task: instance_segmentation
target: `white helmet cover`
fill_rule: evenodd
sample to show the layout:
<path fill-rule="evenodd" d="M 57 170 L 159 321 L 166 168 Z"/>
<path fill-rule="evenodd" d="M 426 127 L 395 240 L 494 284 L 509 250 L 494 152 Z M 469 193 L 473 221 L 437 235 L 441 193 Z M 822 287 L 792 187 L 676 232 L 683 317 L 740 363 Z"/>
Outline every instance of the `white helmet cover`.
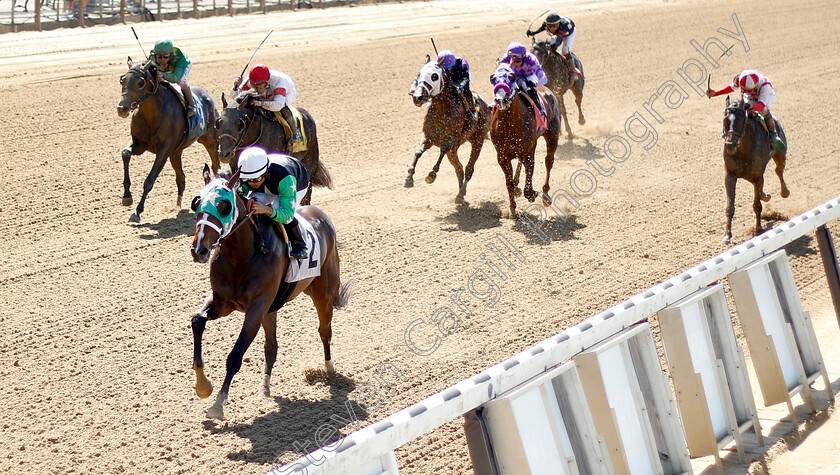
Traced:
<path fill-rule="evenodd" d="M 238 166 L 240 173 L 240 178 L 247 180 L 256 179 L 266 173 L 269 165 L 269 160 L 266 151 L 260 147 L 256 146 L 252 146 L 243 150 L 240 155 L 238 161 Z"/>

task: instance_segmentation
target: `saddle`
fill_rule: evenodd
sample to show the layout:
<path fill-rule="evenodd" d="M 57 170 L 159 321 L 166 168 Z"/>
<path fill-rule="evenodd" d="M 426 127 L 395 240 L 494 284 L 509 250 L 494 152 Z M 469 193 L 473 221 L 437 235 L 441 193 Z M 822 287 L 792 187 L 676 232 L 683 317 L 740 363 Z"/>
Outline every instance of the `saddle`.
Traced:
<path fill-rule="evenodd" d="M 294 106 L 287 106 L 292 113 L 292 117 L 296 124 L 302 140 L 295 142 L 292 139 L 292 132 L 291 128 L 286 120 L 279 111 L 275 111 L 273 114 L 278 122 L 283 126 L 287 140 L 286 146 L 288 153 L 305 152 L 308 148 L 308 141 L 303 124 L 303 119 L 299 110 Z"/>
<path fill-rule="evenodd" d="M 167 81 L 160 81 L 159 86 L 169 88 L 178 99 L 187 117 L 187 126 L 183 141 L 188 141 L 199 137 L 205 134 L 207 130 L 207 126 L 205 118 L 206 114 L 203 103 L 195 94 L 191 92 L 195 106 L 196 112 L 191 118 L 187 113 L 189 107 L 186 102 L 182 91 L 180 87 Z"/>

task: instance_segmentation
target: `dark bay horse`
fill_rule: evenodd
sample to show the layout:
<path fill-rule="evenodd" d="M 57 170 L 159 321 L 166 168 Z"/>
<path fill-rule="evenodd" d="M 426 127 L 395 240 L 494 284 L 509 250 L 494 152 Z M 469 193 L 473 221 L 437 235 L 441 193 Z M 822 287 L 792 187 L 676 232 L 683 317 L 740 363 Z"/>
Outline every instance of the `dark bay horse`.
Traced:
<path fill-rule="evenodd" d="M 561 120 L 557 98 L 550 90 L 538 91 L 544 99 L 547 117 L 547 130 L 539 130 L 535 116 L 534 109 L 526 95 L 516 84 L 514 73 L 505 65 L 501 65 L 491 77 L 495 97 L 491 121 L 490 135 L 497 152 L 497 159 L 505 176 L 510 205 L 511 218 L 517 219 L 515 198 L 517 194 L 519 173 L 513 176 L 512 161 L 517 160 L 525 169 L 525 177 L 524 195 L 529 202 L 534 202 L 537 195 L 533 188 L 532 181 L 534 166 L 534 156 L 538 138 L 542 135 L 545 139 L 547 151 L 545 159 L 546 175 L 543 191 L 543 204 L 548 207 L 551 203 L 549 196 L 549 179 L 561 130 Z"/>
<path fill-rule="evenodd" d="M 121 76 L 122 95 L 117 107 L 118 116 L 125 118 L 136 109 L 131 121 L 131 141 L 122 152 L 124 171 L 124 195 L 121 202 L 125 207 L 134 203 L 130 191 L 129 164 L 131 157 L 149 151 L 155 154 L 155 160 L 149 174 L 144 183 L 142 197 L 130 219 L 133 223 L 139 221 L 146 199 L 168 158 L 175 173 L 178 192 L 177 205 L 180 207 L 185 186 L 185 177 L 182 165 L 182 153 L 195 139 L 185 140 L 187 129 L 187 116 L 178 94 L 158 81 L 156 64 L 148 60 L 136 65 L 129 56 L 127 63 L 130 70 Z M 210 157 L 214 174 L 219 172 L 219 160 L 217 153 L 217 132 L 213 126 L 217 114 L 212 97 L 201 87 L 193 86 L 192 91 L 206 110 L 205 125 L 206 132 L 196 140 L 205 147 Z"/>
<path fill-rule="evenodd" d="M 563 97 L 570 88 L 574 96 L 579 115 L 578 123 L 583 126 L 586 122 L 581 107 L 585 78 L 581 62 L 573 53 L 569 54 L 574 65 L 582 73 L 580 78 L 570 72 L 568 66 L 559 53 L 552 51 L 546 41 L 537 41 L 532 37 L 532 53 L 537 56 L 546 74 L 548 81 L 546 85 L 556 96 L 559 102 L 559 108 L 569 139 L 573 136 L 570 128 Z"/>
<path fill-rule="evenodd" d="M 744 103 L 740 101 L 730 102 L 727 96 L 722 136 L 725 140 L 723 155 L 726 171 L 725 184 L 727 200 L 725 234 L 723 244 L 729 244 L 732 236 L 731 227 L 735 209 L 735 200 L 736 182 L 738 178 L 749 181 L 754 187 L 754 197 L 753 208 L 756 220 L 754 231 L 756 236 L 763 231 L 761 223 L 762 201 L 769 201 L 771 196 L 763 191 L 765 169 L 771 158 L 776 162 L 775 171 L 780 181 L 782 198 L 790 196 L 783 175 L 786 158 L 786 147 L 773 152 L 768 134 L 757 118 L 748 113 Z M 782 140 L 787 143 L 781 124 L 777 122 L 777 131 Z"/>
<path fill-rule="evenodd" d="M 204 175 L 206 186 L 192 205 L 197 214 L 196 227 L 190 250 L 195 262 L 204 263 L 210 261 L 210 276 L 211 290 L 200 310 L 191 318 L 194 341 L 194 370 L 196 374 L 196 394 L 204 399 L 212 394 L 212 386 L 205 376 L 201 350 L 202 336 L 207 321 L 226 316 L 235 310 L 244 312 L 245 319 L 240 333 L 226 363 L 226 376 L 215 402 L 207 413 L 207 417 L 224 419 L 223 409 L 233 377 L 240 369 L 245 353 L 262 325 L 265 335 L 265 371 L 261 392 L 269 397 L 270 375 L 277 356 L 276 325 L 278 304 L 275 300 L 290 264 L 283 239 L 274 232 L 274 225 L 266 215 L 250 216 L 246 210 L 246 204 L 234 189 L 238 172 L 227 181 L 223 178 L 213 179 L 205 165 Z M 311 206 L 298 207 L 298 214 L 313 226 L 321 253 L 312 252 L 302 265 L 317 266 L 320 260 L 321 272 L 319 276 L 305 279 L 293 284 L 284 301 L 290 301 L 302 292 L 310 296 L 316 308 L 319 320 L 318 331 L 323 344 L 326 371 L 334 372 L 330 350 L 332 309 L 345 307 L 349 296 L 347 284 L 341 284 L 335 229 L 327 216 L 318 208 Z"/>
<path fill-rule="evenodd" d="M 479 108 L 477 120 L 469 121 L 464 101 L 456 91 L 446 83 L 440 67 L 427 56 L 426 63 L 419 72 L 409 92 L 415 105 L 419 107 L 427 103 L 429 107 L 424 119 L 423 128 L 423 141 L 416 151 L 405 182 L 405 187 L 412 187 L 414 183 L 413 176 L 417 162 L 423 153 L 434 145 L 440 148 L 440 155 L 432 170 L 424 180 L 430 184 L 434 182 L 445 154 L 455 170 L 458 181 L 459 191 L 455 199 L 456 203 L 463 203 L 467 185 L 473 174 L 475 165 L 490 127 L 490 116 L 488 104 L 477 94 L 473 93 L 475 104 Z M 465 169 L 461 165 L 457 152 L 460 146 L 469 141 L 471 145 L 470 157 Z"/>
<path fill-rule="evenodd" d="M 251 105 L 251 97 L 243 96 L 240 101 L 228 102 L 222 93 L 223 108 L 215 125 L 219 135 L 219 156 L 222 162 L 231 164 L 233 170 L 236 166 L 236 160 L 241 149 L 257 144 L 270 153 L 286 153 L 286 133 L 283 126 L 272 117 L 273 113 L 260 107 Z M 303 120 L 303 129 L 308 140 L 308 150 L 289 154 L 302 162 L 309 172 L 312 186 L 333 187 L 332 179 L 327 168 L 320 160 L 316 124 L 310 113 L 305 109 L 298 107 Z M 310 204 L 311 189 L 300 204 Z"/>

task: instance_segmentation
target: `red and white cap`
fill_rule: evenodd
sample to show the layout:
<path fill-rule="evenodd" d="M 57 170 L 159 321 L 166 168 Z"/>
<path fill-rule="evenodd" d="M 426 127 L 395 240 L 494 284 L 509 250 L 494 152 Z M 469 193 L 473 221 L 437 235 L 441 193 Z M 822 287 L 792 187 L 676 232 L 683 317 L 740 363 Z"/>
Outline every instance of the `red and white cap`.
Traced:
<path fill-rule="evenodd" d="M 269 80 L 270 76 L 270 72 L 267 66 L 263 64 L 256 64 L 251 70 L 249 74 L 249 80 L 252 85 L 255 85 L 263 83 Z"/>
<path fill-rule="evenodd" d="M 759 82 L 759 76 L 757 72 L 752 70 L 744 70 L 739 76 L 738 80 L 738 84 L 741 89 L 745 91 L 752 91 L 758 86 Z"/>

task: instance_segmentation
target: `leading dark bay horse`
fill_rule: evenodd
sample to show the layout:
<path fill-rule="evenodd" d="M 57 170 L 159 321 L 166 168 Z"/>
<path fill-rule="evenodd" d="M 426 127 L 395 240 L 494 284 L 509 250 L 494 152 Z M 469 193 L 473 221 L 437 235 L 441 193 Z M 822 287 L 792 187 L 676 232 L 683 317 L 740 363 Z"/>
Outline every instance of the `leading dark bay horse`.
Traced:
<path fill-rule="evenodd" d="M 735 209 L 735 200 L 736 182 L 738 178 L 749 181 L 754 187 L 754 197 L 753 208 L 755 215 L 755 236 L 763 231 L 761 223 L 762 201 L 769 201 L 771 196 L 763 191 L 765 168 L 772 157 L 776 165 L 775 170 L 781 185 L 781 195 L 784 199 L 790 195 L 783 176 L 786 159 L 786 147 L 772 152 L 769 135 L 757 118 L 748 112 L 744 103 L 740 101 L 730 102 L 727 96 L 722 135 L 725 141 L 723 155 L 726 171 L 725 184 L 727 200 L 725 234 L 723 244 L 729 244 L 732 236 L 731 227 Z M 785 135 L 781 124 L 777 122 L 777 132 L 786 144 Z"/>
<path fill-rule="evenodd" d="M 207 321 L 226 316 L 236 310 L 245 313 L 243 325 L 235 344 L 227 359 L 225 379 L 214 403 L 207 413 L 209 418 L 224 419 L 223 409 L 233 377 L 240 369 L 244 355 L 261 327 L 265 333 L 265 371 L 261 392 L 269 397 L 270 375 L 277 356 L 276 324 L 277 309 L 303 292 L 310 296 L 316 308 L 319 320 L 318 332 L 323 345 L 327 373 L 334 371 L 330 350 L 332 310 L 346 306 L 349 296 L 348 284 L 341 284 L 339 260 L 335 229 L 327 216 L 315 206 L 298 207 L 299 219 L 304 219 L 312 225 L 320 250 L 318 254 L 310 247 L 310 255 L 303 263 L 311 268 L 320 265 L 320 275 L 298 281 L 289 288 L 281 287 L 290 264 L 283 238 L 274 232 L 275 224 L 265 215 L 251 216 L 246 210 L 246 204 L 234 189 L 238 172 L 228 180 L 221 178 L 213 180 L 209 169 L 205 166 L 204 175 L 206 186 L 191 204 L 197 215 L 195 232 L 191 247 L 194 262 L 205 263 L 210 261 L 210 278 L 211 290 L 200 310 L 191 318 L 194 341 L 194 357 L 193 368 L 196 374 L 196 393 L 201 399 L 212 395 L 212 386 L 205 376 L 201 350 L 202 336 Z M 281 301 L 275 301 L 281 288 Z"/>
<path fill-rule="evenodd" d="M 581 107 L 585 79 L 581 62 L 573 53 L 568 54 L 573 64 L 581 73 L 581 78 L 569 71 L 569 67 L 561 55 L 550 48 L 546 41 L 537 41 L 532 37 L 532 51 L 538 58 L 546 74 L 548 81 L 546 85 L 556 96 L 559 102 L 559 108 L 569 139 L 573 136 L 570 128 L 563 97 L 570 88 L 574 96 L 579 115 L 578 123 L 583 126 L 586 122 Z"/>
<path fill-rule="evenodd" d="M 547 116 L 547 129 L 539 130 L 533 107 L 526 94 L 516 84 L 514 73 L 503 64 L 491 76 L 495 98 L 491 121 L 490 135 L 497 152 L 497 160 L 505 176 L 510 205 L 511 218 L 517 219 L 515 198 L 518 190 L 519 173 L 513 176 L 512 161 L 517 160 L 525 169 L 525 177 L 524 195 L 529 202 L 534 202 L 537 195 L 532 186 L 535 150 L 539 136 L 545 137 L 547 152 L 545 159 L 546 176 L 543 188 L 543 204 L 548 207 L 551 203 L 549 196 L 549 178 L 561 131 L 561 121 L 557 98 L 550 90 L 539 91 L 539 95 L 543 97 Z"/>
<path fill-rule="evenodd" d="M 134 203 L 130 191 L 129 164 L 131 157 L 149 151 L 155 154 L 155 160 L 149 174 L 144 183 L 142 197 L 130 219 L 133 223 L 139 221 L 146 199 L 168 158 L 175 173 L 178 192 L 177 205 L 180 207 L 185 186 L 185 177 L 182 165 L 182 152 L 190 145 L 195 142 L 195 138 L 186 140 L 188 121 L 185 110 L 176 91 L 158 81 L 156 64 L 148 60 L 136 65 L 129 56 L 127 63 L 130 70 L 121 76 L 122 95 L 117 108 L 118 115 L 125 119 L 132 111 L 137 110 L 132 118 L 130 127 L 132 140 L 122 152 L 124 171 L 124 195 L 121 202 L 125 207 Z M 217 114 L 212 97 L 202 87 L 192 86 L 192 91 L 205 109 L 205 133 L 196 139 L 204 146 L 210 156 L 214 175 L 219 169 L 219 159 L 216 152 L 218 135 L 213 126 Z"/>
<path fill-rule="evenodd" d="M 464 101 L 456 91 L 446 83 L 441 68 L 427 56 L 425 65 L 420 70 L 409 92 L 416 106 L 430 104 L 423 123 L 423 141 L 416 151 L 405 182 L 405 187 L 412 187 L 414 183 L 413 176 L 417 162 L 422 154 L 434 145 L 440 148 L 440 155 L 432 170 L 424 180 L 430 184 L 434 182 L 445 154 L 455 170 L 458 181 L 459 191 L 455 199 L 456 203 L 463 203 L 467 185 L 473 174 L 475 165 L 490 127 L 490 114 L 488 104 L 477 94 L 472 93 L 478 110 L 477 120 L 469 120 Z M 466 142 L 470 142 L 471 147 L 470 157 L 465 170 L 461 165 L 457 152 L 460 146 Z"/>
<path fill-rule="evenodd" d="M 251 105 L 251 97 L 246 95 L 239 100 L 228 103 L 223 93 L 222 95 L 223 108 L 215 125 L 219 135 L 219 156 L 222 162 L 231 164 L 232 169 L 236 168 L 236 160 L 241 150 L 252 145 L 258 145 L 270 153 L 287 153 L 287 142 L 284 127 L 272 117 L 273 113 L 262 108 Z M 304 131 L 308 140 L 307 150 L 288 154 L 302 162 L 309 172 L 311 185 L 332 189 L 333 185 L 331 175 L 320 159 L 316 124 L 312 116 L 307 110 L 297 107 L 302 117 Z M 309 204 L 311 195 L 311 189 L 300 203 Z"/>

